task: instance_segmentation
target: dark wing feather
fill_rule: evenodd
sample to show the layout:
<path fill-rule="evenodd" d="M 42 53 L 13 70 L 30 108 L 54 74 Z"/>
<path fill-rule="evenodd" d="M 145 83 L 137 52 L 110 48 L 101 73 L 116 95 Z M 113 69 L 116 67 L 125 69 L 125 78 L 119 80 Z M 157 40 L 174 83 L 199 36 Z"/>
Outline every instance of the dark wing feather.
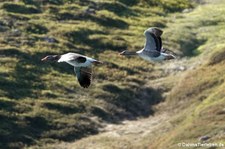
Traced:
<path fill-rule="evenodd" d="M 87 57 L 79 56 L 74 59 L 77 63 L 85 63 L 87 59 L 85 58 Z"/>
<path fill-rule="evenodd" d="M 91 67 L 74 67 L 74 70 L 76 74 L 79 84 L 84 88 L 88 88 L 90 86 L 92 78 L 92 71 Z"/>
<path fill-rule="evenodd" d="M 157 51 L 160 51 L 161 53 L 162 47 L 162 41 L 160 36 L 158 37 L 157 38 L 159 43 L 159 47 Z"/>
<path fill-rule="evenodd" d="M 151 56 L 156 57 L 158 57 L 160 54 L 161 47 L 160 46 L 160 42 L 158 38 L 162 39 L 159 37 L 157 38 L 155 34 L 151 33 L 152 32 L 145 31 L 146 41 L 144 49 L 144 51 L 146 51 L 151 54 L 152 53 L 154 54 Z"/>

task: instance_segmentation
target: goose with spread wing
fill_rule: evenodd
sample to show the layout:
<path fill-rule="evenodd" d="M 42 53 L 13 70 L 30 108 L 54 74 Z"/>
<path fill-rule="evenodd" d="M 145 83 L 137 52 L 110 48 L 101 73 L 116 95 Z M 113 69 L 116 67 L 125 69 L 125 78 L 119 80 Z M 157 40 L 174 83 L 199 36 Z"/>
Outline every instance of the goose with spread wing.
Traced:
<path fill-rule="evenodd" d="M 144 34 L 146 38 L 146 42 L 144 47 L 143 49 L 136 52 L 131 52 L 126 50 L 120 53 L 120 55 L 138 55 L 145 60 L 152 62 L 159 62 L 165 60 L 175 59 L 175 56 L 171 54 L 165 53 L 165 52 L 162 47 L 161 34 L 162 36 L 163 31 L 155 27 L 148 28 L 150 29 L 145 30 Z"/>
<path fill-rule="evenodd" d="M 65 62 L 73 66 L 74 66 L 74 71 L 77 77 L 79 83 L 83 88 L 87 88 L 90 86 L 92 78 L 92 67 L 91 69 L 92 64 L 99 64 L 103 63 L 99 61 L 94 59 L 80 54 L 74 53 L 66 53 L 68 54 L 58 55 L 49 55 L 41 59 L 43 61 L 52 61 L 61 62 Z"/>

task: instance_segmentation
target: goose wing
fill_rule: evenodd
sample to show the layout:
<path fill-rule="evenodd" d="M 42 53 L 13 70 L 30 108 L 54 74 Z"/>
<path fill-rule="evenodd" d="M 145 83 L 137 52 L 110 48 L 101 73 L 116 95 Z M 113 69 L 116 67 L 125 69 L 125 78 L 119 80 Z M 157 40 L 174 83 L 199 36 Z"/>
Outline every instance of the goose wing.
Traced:
<path fill-rule="evenodd" d="M 151 31 L 153 30 L 148 30 L 150 29 L 146 30 L 144 33 L 146 38 L 146 40 L 144 48 L 145 53 L 147 54 L 151 57 L 158 57 L 160 55 L 161 45 L 161 39 L 160 37 L 156 37 L 156 35 Z"/>
<path fill-rule="evenodd" d="M 84 88 L 88 88 L 90 86 L 92 78 L 92 68 L 90 67 L 74 67 L 74 71 L 77 77 L 79 84 Z"/>
<path fill-rule="evenodd" d="M 157 37 L 159 44 L 159 50 L 161 53 L 162 47 L 162 41 L 160 36 L 158 37 Z"/>
<path fill-rule="evenodd" d="M 153 33 L 157 38 L 158 40 L 159 46 L 158 50 L 161 51 L 162 47 L 162 43 L 161 36 L 163 33 L 163 31 L 158 28 L 154 27 L 150 28 L 149 31 Z"/>

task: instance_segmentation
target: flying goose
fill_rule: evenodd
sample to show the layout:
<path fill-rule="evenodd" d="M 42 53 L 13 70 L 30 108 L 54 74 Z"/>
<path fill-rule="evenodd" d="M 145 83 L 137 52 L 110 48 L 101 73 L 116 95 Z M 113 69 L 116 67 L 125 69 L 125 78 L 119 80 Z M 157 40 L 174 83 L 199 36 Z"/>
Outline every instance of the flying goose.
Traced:
<path fill-rule="evenodd" d="M 175 59 L 175 57 L 174 55 L 165 53 L 165 52 L 162 47 L 162 43 L 160 35 L 161 36 L 163 32 L 163 31 L 155 27 L 148 28 L 150 29 L 145 30 L 144 34 L 146 38 L 146 42 L 144 47 L 143 49 L 136 52 L 130 52 L 126 50 L 120 53 L 120 55 L 138 55 L 145 60 L 152 62 L 157 62 L 165 60 Z"/>
<path fill-rule="evenodd" d="M 92 67 L 91 69 L 92 64 L 99 64 L 103 63 L 99 61 L 94 59 L 80 54 L 74 53 L 65 53 L 67 54 L 59 55 L 49 55 L 41 59 L 43 61 L 50 61 L 65 62 L 73 66 L 74 66 L 74 71 L 77 77 L 79 83 L 83 88 L 87 88 L 90 86 L 92 78 Z"/>

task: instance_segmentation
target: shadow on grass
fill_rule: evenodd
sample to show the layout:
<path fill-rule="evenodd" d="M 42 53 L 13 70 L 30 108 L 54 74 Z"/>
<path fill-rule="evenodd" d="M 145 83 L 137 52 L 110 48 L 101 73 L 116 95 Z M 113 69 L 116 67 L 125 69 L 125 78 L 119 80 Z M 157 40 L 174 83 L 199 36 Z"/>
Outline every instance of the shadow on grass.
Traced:
<path fill-rule="evenodd" d="M 47 55 L 53 53 L 37 53 L 30 55 L 26 53 L 22 52 L 17 49 L 2 49 L 4 50 L 0 50 L 0 55 L 4 55 L 6 57 L 15 57 L 19 59 L 19 62 L 16 64 L 14 72 L 9 75 L 13 77 L 14 78 L 9 80 L 5 78 L 5 77 L 1 75 L 0 78 L 0 85 L 1 83 L 0 89 L 6 92 L 8 94 L 4 95 L 9 98 L 18 99 L 22 99 L 26 97 L 35 98 L 39 98 L 35 91 L 42 90 L 45 88 L 43 80 L 41 78 L 42 75 L 48 73 L 48 69 L 49 69 L 51 65 L 56 70 L 63 73 L 73 73 L 73 69 L 71 67 L 70 69 L 68 65 L 58 65 L 55 63 L 42 63 L 40 59 Z"/>
<path fill-rule="evenodd" d="M 139 2 L 139 0 L 117 0 L 120 2 L 126 5 L 130 6 L 137 5 Z"/>
<path fill-rule="evenodd" d="M 19 4 L 9 3 L 5 3 L 2 5 L 2 9 L 4 9 L 9 12 L 17 13 L 26 14 L 30 14 L 34 13 L 34 14 L 42 12 L 36 8 L 32 6 L 28 6 Z"/>
<path fill-rule="evenodd" d="M 146 117 L 154 114 L 154 109 L 153 111 L 152 106 L 157 104 L 161 102 L 163 99 L 162 95 L 161 97 L 162 92 L 161 90 L 157 90 L 149 87 L 142 87 L 138 88 L 138 87 L 121 88 L 115 85 L 111 84 L 107 84 L 103 86 L 103 90 L 111 94 L 97 97 L 103 100 L 106 100 L 108 104 L 108 109 L 112 110 L 109 112 L 100 108 L 96 108 L 96 107 L 93 109 L 92 113 L 98 116 L 104 120 L 110 123 L 118 123 L 125 119 L 134 119 L 137 117 L 143 116 Z"/>
<path fill-rule="evenodd" d="M 87 119 L 79 117 L 76 122 L 72 124 L 68 125 L 66 122 L 62 123 L 57 122 L 56 121 L 54 125 L 50 120 L 43 116 L 20 116 L 20 117 L 9 115 L 11 116 L 1 113 L 0 114 L 0 121 L 1 119 L 0 128 L 0 148 L 14 148 L 16 149 L 23 148 L 28 145 L 33 145 L 35 144 L 37 140 L 42 139 L 48 138 L 51 140 L 55 139 L 58 140 L 67 141 L 71 141 L 75 139 L 79 139 L 88 135 L 89 134 L 96 134 L 97 132 L 97 125 L 86 118 Z M 79 120 L 80 121 L 81 121 L 85 124 L 80 124 Z"/>
<path fill-rule="evenodd" d="M 185 40 L 186 41 L 180 40 L 179 43 L 180 44 L 183 54 L 186 56 L 195 56 L 199 54 L 196 50 L 199 46 L 204 44 L 206 41 L 207 40 L 200 40 L 192 38 L 191 39 Z"/>
<path fill-rule="evenodd" d="M 122 29 L 127 29 L 129 26 L 126 22 L 120 19 L 111 18 L 104 16 L 97 17 L 90 15 L 89 19 L 94 22 L 98 23 L 100 25 L 107 27 L 112 27 Z"/>
<path fill-rule="evenodd" d="M 127 29 L 129 26 L 126 22 L 120 19 L 112 18 L 105 16 L 101 15 L 103 16 L 98 16 L 90 14 L 83 12 L 77 12 L 77 14 L 73 14 L 68 12 L 63 12 L 65 13 L 61 13 L 57 14 L 56 18 L 61 21 L 64 20 L 89 20 L 98 24 L 102 26 L 112 28 Z"/>
<path fill-rule="evenodd" d="M 70 32 L 65 34 L 69 41 L 76 44 L 81 44 L 89 46 L 94 49 L 101 49 L 103 50 L 108 49 L 116 51 L 120 51 L 127 48 L 127 45 L 125 40 L 119 39 L 121 40 L 116 39 L 112 39 L 109 43 L 108 39 L 107 41 L 104 39 L 100 37 L 95 39 L 90 39 L 89 36 L 92 35 L 98 35 L 96 34 L 103 35 L 107 35 L 107 33 L 99 31 L 94 31 L 87 29 L 81 29 L 78 31 Z"/>
<path fill-rule="evenodd" d="M 65 116 L 69 118 L 68 114 L 82 113 L 85 108 L 81 106 L 77 107 L 66 105 L 62 105 L 50 103 L 50 102 L 43 105 L 43 108 L 47 108 L 53 110 L 60 111 L 64 116 L 55 119 L 48 116 L 46 118 L 46 113 L 38 114 L 31 114 L 35 105 L 26 105 L 17 101 L 5 100 L 0 98 L 0 121 L 1 119 L 0 128 L 0 148 L 13 148 L 17 149 L 27 146 L 36 144 L 40 139 L 55 140 L 53 139 L 64 141 L 72 141 L 76 139 L 79 139 L 86 136 L 90 134 L 97 134 L 97 124 L 91 120 L 87 117 L 83 116 L 83 117 L 79 116 L 75 117 L 73 116 L 68 120 L 64 119 Z M 24 113 L 24 109 L 26 110 Z M 20 110 L 23 109 L 23 111 Z"/>
<path fill-rule="evenodd" d="M 33 143 L 36 138 L 40 138 L 42 133 L 47 130 L 49 129 L 49 127 L 48 123 L 45 118 L 41 117 L 29 117 L 21 118 L 14 116 L 8 116 L 0 113 L 0 118 L 1 122 L 0 127 L 0 138 L 1 142 L 0 147 L 7 148 L 19 148 L 24 147 L 22 142 L 26 142 L 28 144 Z"/>
<path fill-rule="evenodd" d="M 132 5 L 136 4 L 138 2 L 134 0 L 128 2 L 128 1 L 123 0 L 119 0 L 123 3 L 113 2 L 115 3 L 100 3 L 100 9 L 104 9 L 112 12 L 119 16 L 124 16 L 128 17 L 133 16 L 137 16 L 137 14 L 128 7 L 126 5 Z M 125 5 L 123 4 L 127 4 Z"/>
<path fill-rule="evenodd" d="M 59 112 L 63 114 L 71 114 L 80 113 L 85 111 L 85 109 L 84 105 L 79 104 L 81 105 L 78 106 L 74 105 L 67 105 L 55 103 L 50 103 L 51 102 L 47 103 L 43 103 L 45 104 L 43 106 L 49 109 L 58 111 Z"/>
<path fill-rule="evenodd" d="M 120 66 L 114 63 L 106 62 L 103 63 L 110 69 L 117 69 L 122 71 L 126 71 L 128 75 L 133 75 L 141 73 L 137 71 L 136 71 L 132 68 Z"/>

